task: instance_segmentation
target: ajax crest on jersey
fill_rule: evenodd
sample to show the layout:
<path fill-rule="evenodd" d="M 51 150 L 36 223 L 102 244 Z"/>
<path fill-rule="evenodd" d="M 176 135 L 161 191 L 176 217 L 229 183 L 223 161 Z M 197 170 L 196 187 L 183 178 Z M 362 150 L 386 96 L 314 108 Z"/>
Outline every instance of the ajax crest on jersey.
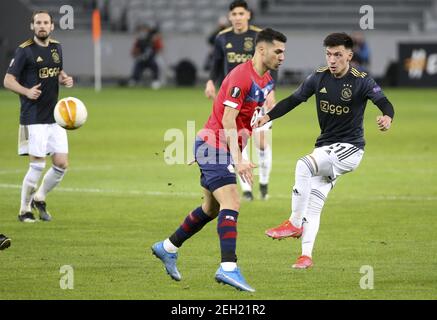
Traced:
<path fill-rule="evenodd" d="M 83 102 L 77 98 L 71 97 L 67 97 L 59 100 L 56 105 L 54 111 L 54 117 L 57 124 L 64 128 L 68 130 L 73 130 L 78 128 L 82 126 L 86 122 L 87 118 L 87 110 Z"/>

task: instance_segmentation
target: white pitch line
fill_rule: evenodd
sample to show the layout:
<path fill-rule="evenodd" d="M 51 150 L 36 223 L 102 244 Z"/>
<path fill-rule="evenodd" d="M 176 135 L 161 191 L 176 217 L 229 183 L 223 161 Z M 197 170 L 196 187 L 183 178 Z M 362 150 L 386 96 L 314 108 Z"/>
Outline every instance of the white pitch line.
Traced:
<path fill-rule="evenodd" d="M 127 195 L 150 196 L 176 196 L 193 198 L 202 196 L 202 192 L 179 192 L 157 191 L 126 190 L 91 188 L 77 188 L 59 187 L 55 189 L 61 192 L 84 193 L 97 193 L 110 194 Z M 380 201 L 384 200 L 389 201 L 437 201 L 437 196 L 415 196 L 393 195 L 389 195 L 385 196 L 370 196 L 365 198 L 358 196 L 348 196 L 339 198 L 335 198 L 335 200 L 367 200 Z M 21 185 L 9 184 L 0 184 L 0 189 L 21 189 Z M 292 195 L 284 194 L 276 194 L 271 196 L 271 198 L 278 199 L 285 199 L 290 200 Z"/>
<path fill-rule="evenodd" d="M 93 193 L 113 194 L 126 195 L 134 195 L 157 196 L 170 196 L 172 195 L 190 197 L 196 197 L 203 195 L 199 192 L 200 193 L 177 192 L 168 192 L 152 191 L 130 190 L 105 189 L 95 188 L 77 188 L 59 187 L 55 189 L 60 192 Z M 0 184 L 0 188 L 5 189 L 21 189 L 21 185 L 7 184 Z"/>
<path fill-rule="evenodd" d="M 12 170 L 0 170 L 0 175 L 14 174 L 19 173 L 23 173 L 26 171 L 23 169 L 16 169 Z"/>

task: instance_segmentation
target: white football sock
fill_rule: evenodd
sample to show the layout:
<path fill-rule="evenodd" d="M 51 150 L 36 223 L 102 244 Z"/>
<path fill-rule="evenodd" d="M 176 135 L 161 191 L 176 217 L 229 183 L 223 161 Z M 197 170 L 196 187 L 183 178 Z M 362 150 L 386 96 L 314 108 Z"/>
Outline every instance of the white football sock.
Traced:
<path fill-rule="evenodd" d="M 179 248 L 174 245 L 173 244 L 168 238 L 164 240 L 163 244 L 164 250 L 170 253 L 175 253 L 177 252 Z"/>
<path fill-rule="evenodd" d="M 241 179 L 240 175 L 237 174 L 240 184 L 242 191 L 245 192 L 249 191 L 250 192 L 252 191 L 252 187 L 249 183 L 245 182 Z M 243 159 L 248 160 L 249 160 L 248 154 L 247 151 L 247 147 L 245 147 L 242 152 L 242 155 Z"/>
<path fill-rule="evenodd" d="M 319 192 L 321 191 L 312 189 L 307 210 L 305 216 L 305 222 L 303 230 L 302 239 L 302 255 L 312 257 L 312 253 L 316 237 L 319 229 L 321 213 L 324 204 L 324 200 L 320 199 L 325 196 Z"/>
<path fill-rule="evenodd" d="M 36 189 L 40 178 L 45 167 L 45 162 L 30 162 L 28 170 L 23 180 L 21 194 L 21 204 L 20 213 L 29 212 L 31 211 L 31 204 L 32 196 Z"/>
<path fill-rule="evenodd" d="M 45 201 L 48 192 L 49 192 L 58 185 L 63 178 L 65 174 L 66 170 L 55 166 L 53 165 L 46 173 L 40 186 L 34 197 L 35 201 Z"/>
<path fill-rule="evenodd" d="M 235 269 L 237 266 L 238 265 L 234 262 L 223 262 L 222 261 L 221 266 L 224 271 L 231 271 L 235 270 Z"/>
<path fill-rule="evenodd" d="M 305 223 L 304 221 L 302 240 L 302 255 L 305 255 L 311 257 L 314 245 L 319 228 L 320 222 L 321 213 L 327 197 L 329 193 L 335 185 L 336 181 L 332 181 L 328 180 L 324 177 L 316 176 L 311 179 L 311 183 L 312 189 L 311 191 L 307 209 L 304 217 Z"/>
<path fill-rule="evenodd" d="M 294 226 L 300 228 L 302 225 L 302 219 L 305 213 L 308 206 L 308 202 L 311 190 L 311 178 L 315 173 L 313 165 L 310 159 L 306 156 L 298 160 L 296 165 L 295 176 L 295 184 L 292 191 L 292 213 L 290 217 L 290 220 Z"/>
<path fill-rule="evenodd" d="M 257 148 L 258 153 L 259 165 L 259 183 L 265 185 L 269 184 L 269 178 L 272 166 L 272 149 L 267 145 L 264 150 L 258 149 Z"/>

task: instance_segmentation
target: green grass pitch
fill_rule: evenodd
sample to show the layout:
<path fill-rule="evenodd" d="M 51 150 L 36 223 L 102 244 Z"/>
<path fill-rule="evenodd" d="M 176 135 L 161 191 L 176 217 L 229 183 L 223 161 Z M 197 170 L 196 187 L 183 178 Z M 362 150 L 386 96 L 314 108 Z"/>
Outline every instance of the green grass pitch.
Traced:
<path fill-rule="evenodd" d="M 357 171 L 342 177 L 328 199 L 322 215 L 321 224 L 313 255 L 315 265 L 312 270 L 294 271 L 291 266 L 300 252 L 300 240 L 271 241 L 264 234 L 264 230 L 281 222 L 289 216 L 291 190 L 296 160 L 312 150 L 318 129 L 313 98 L 275 123 L 273 131 L 273 165 L 269 201 L 243 202 L 239 218 L 237 251 L 240 265 L 247 280 L 257 291 L 252 294 L 239 292 L 230 287 L 218 285 L 213 278 L 219 263 L 219 245 L 215 222 L 211 223 L 184 245 L 180 251 L 179 268 L 183 276 L 182 282 L 171 281 L 160 262 L 151 254 L 150 245 L 170 235 L 189 211 L 200 204 L 202 197 L 197 166 L 165 164 L 163 150 L 172 142 L 164 141 L 164 134 L 170 127 L 186 131 L 186 120 L 196 121 L 196 130 L 203 125 L 211 109 L 211 102 L 205 99 L 201 88 L 152 90 L 144 89 L 105 89 L 98 95 L 90 89 L 79 89 L 61 91 L 61 96 L 74 96 L 83 100 L 88 107 L 89 117 L 84 127 L 69 133 L 70 155 L 70 169 L 59 187 L 50 194 L 47 201 L 54 220 L 49 223 L 22 224 L 17 221 L 21 183 L 28 166 L 26 158 L 16 156 L 19 108 L 17 95 L 0 90 L 0 232 L 12 238 L 12 247 L 0 252 L 0 299 L 342 299 L 435 299 L 437 295 L 437 124 L 437 91 L 422 89 L 386 89 L 386 93 L 395 106 L 396 114 L 392 129 L 385 133 L 378 132 L 375 119 L 380 112 L 372 103 L 368 104 L 365 119 L 366 150 L 363 161 Z M 362 289 L 360 268 L 367 265 L 374 269 L 374 289 Z M 65 265 L 72 266 L 74 274 L 74 289 L 61 289 L 60 282 L 64 276 L 59 269 Z M 291 90 L 279 89 L 277 98 L 286 97 Z"/>

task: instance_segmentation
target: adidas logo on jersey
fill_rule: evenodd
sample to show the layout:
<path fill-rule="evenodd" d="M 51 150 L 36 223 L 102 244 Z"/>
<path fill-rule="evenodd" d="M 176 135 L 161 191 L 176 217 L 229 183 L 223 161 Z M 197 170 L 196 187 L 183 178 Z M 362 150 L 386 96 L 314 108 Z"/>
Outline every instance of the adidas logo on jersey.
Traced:
<path fill-rule="evenodd" d="M 227 43 L 225 47 L 227 49 L 233 48 L 232 43 Z"/>
<path fill-rule="evenodd" d="M 37 57 L 36 62 L 42 62 L 43 60 L 39 55 L 38 58 Z"/>
<path fill-rule="evenodd" d="M 323 93 L 327 93 L 327 91 L 325 87 L 324 87 L 318 92 Z"/>

